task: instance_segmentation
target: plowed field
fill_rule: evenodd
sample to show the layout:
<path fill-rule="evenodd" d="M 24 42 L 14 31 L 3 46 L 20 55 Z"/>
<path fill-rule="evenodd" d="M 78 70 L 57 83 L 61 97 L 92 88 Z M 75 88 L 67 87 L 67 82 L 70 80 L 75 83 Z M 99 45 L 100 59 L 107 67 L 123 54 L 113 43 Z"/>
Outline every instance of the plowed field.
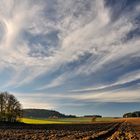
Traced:
<path fill-rule="evenodd" d="M 36 125 L 25 124 L 15 125 L 0 125 L 0 140 L 139 140 L 140 138 L 140 119 L 120 119 L 122 120 L 117 120 L 113 122 L 97 122 L 89 124 L 54 124 Z"/>

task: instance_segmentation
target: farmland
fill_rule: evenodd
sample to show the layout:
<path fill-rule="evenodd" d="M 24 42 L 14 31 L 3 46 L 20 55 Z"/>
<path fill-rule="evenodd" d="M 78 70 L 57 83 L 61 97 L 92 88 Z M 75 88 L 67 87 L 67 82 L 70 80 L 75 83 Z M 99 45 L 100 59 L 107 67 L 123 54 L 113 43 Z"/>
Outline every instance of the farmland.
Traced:
<path fill-rule="evenodd" d="M 9 124 L 5 124 L 5 123 L 0 125 L 0 139 L 3 140 L 139 140 L 140 136 L 140 119 L 118 119 L 106 118 L 98 119 L 94 122 L 90 122 L 92 118 L 82 118 L 56 119 L 44 120 L 30 119 L 24 118 L 24 121 L 27 121 L 28 124 L 23 123 L 14 125 Z M 77 121 L 75 124 L 74 121 Z M 78 123 L 78 121 L 81 121 L 81 122 Z M 32 121 L 37 121 L 35 122 Z"/>
<path fill-rule="evenodd" d="M 120 124 L 121 123 L 104 123 L 86 124 L 60 124 L 36 125 L 31 125 L 7 126 L 1 126 L 0 133 L 0 139 L 5 140 L 9 139 L 10 140 L 14 140 L 18 139 L 25 140 L 23 139 L 30 140 L 68 140 L 83 139 L 87 140 L 92 138 L 93 139 L 100 138 L 104 138 L 109 134 L 107 133 L 113 134 L 111 133 L 117 129 L 115 128 L 118 128 Z"/>
<path fill-rule="evenodd" d="M 140 139 L 140 118 L 134 118 L 136 119 L 132 118 L 128 118 L 130 119 L 126 119 L 126 120 L 130 125 L 133 129 L 134 132 L 135 130 L 135 132 L 139 139 Z"/>

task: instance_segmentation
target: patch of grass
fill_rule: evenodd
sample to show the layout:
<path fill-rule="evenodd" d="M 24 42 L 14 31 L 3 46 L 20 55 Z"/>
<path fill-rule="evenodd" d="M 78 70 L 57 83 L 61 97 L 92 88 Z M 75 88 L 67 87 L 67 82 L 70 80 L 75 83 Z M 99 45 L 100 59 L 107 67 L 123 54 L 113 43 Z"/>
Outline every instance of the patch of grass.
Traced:
<path fill-rule="evenodd" d="M 22 118 L 21 121 L 22 122 L 29 124 L 63 124 L 63 122 L 60 122 L 56 120 L 54 121 L 55 120 L 50 120 L 36 119 Z"/>
<path fill-rule="evenodd" d="M 21 121 L 22 122 L 29 124 L 63 124 L 78 123 L 91 123 L 92 118 L 86 118 L 83 117 L 79 118 L 66 118 L 52 119 L 44 119 L 30 118 L 22 118 Z"/>
<path fill-rule="evenodd" d="M 87 123 L 91 122 L 91 120 L 92 118 L 76 117 L 78 118 L 67 118 L 53 119 L 47 119 L 51 121 L 53 120 L 54 121 L 58 120 L 56 121 L 62 122 L 75 123 Z"/>
<path fill-rule="evenodd" d="M 92 117 L 79 117 L 77 118 L 67 118 L 51 119 L 45 119 L 29 118 L 22 118 L 21 121 L 22 122 L 29 124 L 70 124 L 81 123 L 85 123 L 100 122 L 107 122 L 112 121 L 115 119 L 110 117 L 97 118 L 93 121 L 92 122 Z"/>
<path fill-rule="evenodd" d="M 114 121 L 114 118 L 112 117 L 104 117 L 102 118 L 96 118 L 96 122 L 107 122 Z"/>

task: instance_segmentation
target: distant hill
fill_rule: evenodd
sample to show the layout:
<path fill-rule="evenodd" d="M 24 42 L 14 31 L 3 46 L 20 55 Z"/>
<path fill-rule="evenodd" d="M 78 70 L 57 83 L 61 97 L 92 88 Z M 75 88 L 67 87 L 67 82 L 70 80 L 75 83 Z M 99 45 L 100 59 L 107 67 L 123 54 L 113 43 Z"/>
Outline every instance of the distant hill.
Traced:
<path fill-rule="evenodd" d="M 140 111 L 135 111 L 137 112 L 130 112 L 123 115 L 124 118 L 136 117 L 140 117 Z"/>
<path fill-rule="evenodd" d="M 23 109 L 23 117 L 28 118 L 74 118 L 77 116 L 71 115 L 66 115 L 54 110 L 39 109 Z"/>

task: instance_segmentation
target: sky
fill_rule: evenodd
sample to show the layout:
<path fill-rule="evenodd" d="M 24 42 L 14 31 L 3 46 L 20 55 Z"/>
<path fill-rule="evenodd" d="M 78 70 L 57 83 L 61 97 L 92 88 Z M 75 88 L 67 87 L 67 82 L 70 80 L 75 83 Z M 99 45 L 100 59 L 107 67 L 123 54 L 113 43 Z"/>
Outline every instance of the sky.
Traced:
<path fill-rule="evenodd" d="M 124 113 L 134 111 L 140 110 L 140 0 L 23 0 L 0 0 L 0 91 L 7 91 L 16 96 L 23 106 L 23 108 L 39 108 L 56 110 L 66 114 L 84 115 L 97 114 L 105 116 L 122 116 Z"/>

